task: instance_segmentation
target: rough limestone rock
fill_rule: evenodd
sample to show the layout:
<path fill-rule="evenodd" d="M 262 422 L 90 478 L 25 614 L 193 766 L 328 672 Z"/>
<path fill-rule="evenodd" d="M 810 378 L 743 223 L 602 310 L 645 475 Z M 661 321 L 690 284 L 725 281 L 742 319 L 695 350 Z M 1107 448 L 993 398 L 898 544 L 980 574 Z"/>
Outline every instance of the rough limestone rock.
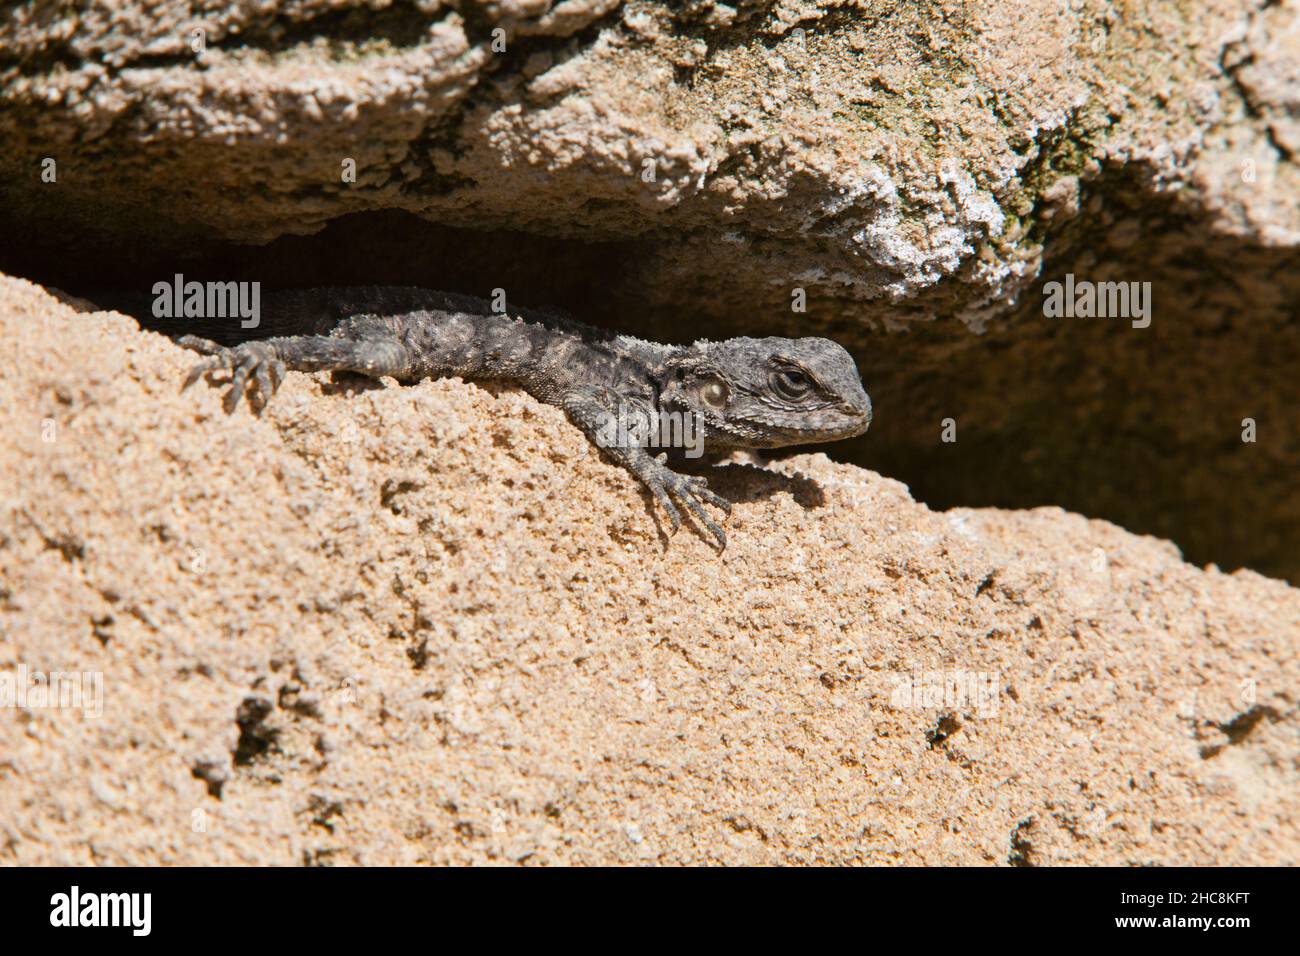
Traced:
<path fill-rule="evenodd" d="M 0 11 L 0 269 L 84 295 L 110 283 L 147 287 L 178 270 L 285 285 L 393 281 L 485 294 L 502 287 L 520 304 L 560 304 L 592 322 L 678 339 L 700 335 L 828 333 L 855 350 L 879 411 L 873 433 L 845 454 L 906 481 L 931 504 L 1061 505 L 1176 540 L 1195 559 L 1300 579 L 1300 375 L 1300 0 L 1141 0 L 1119 6 L 1100 0 L 931 0 L 618 2 L 614 0 L 309 0 L 228 4 L 31 0 Z M 1065 276 L 1153 284 L 1153 325 L 1133 331 L 1124 320 L 1044 320 L 1041 284 Z M 946 418 L 959 426 L 956 445 L 938 441 Z M 1245 418 L 1257 423 L 1258 443 L 1242 447 Z"/>
<path fill-rule="evenodd" d="M 642 493 L 554 410 L 518 393 L 441 380 L 409 387 L 293 373 L 264 416 L 223 414 L 216 389 L 177 390 L 192 356 L 119 314 L 77 313 L 26 281 L 0 279 L 0 676 L 89 672 L 103 682 L 95 708 L 0 707 L 0 863 L 640 863 L 1294 864 L 1300 861 L 1299 590 L 1252 572 L 1194 568 L 1169 543 L 1061 511 L 929 510 L 902 484 L 819 454 L 721 469 L 713 485 L 737 503 L 722 556 L 688 527 L 668 541 Z"/>
<path fill-rule="evenodd" d="M 941 302 L 974 328 L 1038 272 L 1042 222 L 1079 216 L 1080 190 L 1112 164 L 1132 167 L 1156 192 L 1187 192 L 1214 212 L 1216 227 L 1273 246 L 1300 242 L 1296 4 L 1216 2 L 1190 12 L 1171 2 L 1143 2 L 1121 19 L 1108 4 L 825 2 L 660 3 L 599 0 L 476 2 L 325 0 L 219 6 L 94 1 L 75 7 L 36 0 L 10 9 L 0 27 L 0 129 L 14 146 L 3 157 L 13 198 L 124 235 L 212 236 L 253 243 L 318 230 L 346 212 L 402 209 L 443 225 L 616 240 L 659 235 L 646 268 L 654 274 L 688 271 L 715 298 L 751 303 L 755 278 L 785 299 L 791 283 L 830 300 L 876 302 L 861 314 L 930 319 Z M 36 156 L 64 163 L 57 189 L 42 189 Z M 947 292 L 917 309 L 905 305 L 950 276 Z M 355 162 L 355 183 L 342 176 L 347 160 Z M 678 305 L 680 289 L 660 292 Z"/>
<path fill-rule="evenodd" d="M 830 299 L 876 301 L 864 314 L 933 318 L 929 309 L 889 309 L 952 276 L 943 297 L 971 327 L 983 327 L 986 304 L 1008 299 L 1037 273 L 1041 248 L 1035 226 L 1080 215 L 1080 190 L 1112 164 L 1130 167 L 1158 192 L 1190 192 L 1224 231 L 1288 248 L 1300 241 L 1297 4 L 1217 1 L 1191 11 L 1171 2 L 1141 2 L 1121 19 L 1108 4 L 825 2 L 662 3 L 591 0 L 479 2 L 316 0 L 217 7 L 97 0 L 75 7 L 36 0 L 10 9 L 0 28 L 0 99 L 13 195 L 134 237 L 144 224 L 105 211 L 146 214 L 156 233 L 263 242 L 288 233 L 311 233 L 349 211 L 404 209 L 442 225 L 619 240 L 658 233 L 673 240 L 654 249 L 652 272 L 691 270 L 710 293 L 752 301 L 757 277 L 786 297 L 790 282 Z M 57 189 L 41 189 L 35 156 L 63 159 L 66 176 Z M 355 161 L 355 183 L 341 175 L 344 161 Z"/>

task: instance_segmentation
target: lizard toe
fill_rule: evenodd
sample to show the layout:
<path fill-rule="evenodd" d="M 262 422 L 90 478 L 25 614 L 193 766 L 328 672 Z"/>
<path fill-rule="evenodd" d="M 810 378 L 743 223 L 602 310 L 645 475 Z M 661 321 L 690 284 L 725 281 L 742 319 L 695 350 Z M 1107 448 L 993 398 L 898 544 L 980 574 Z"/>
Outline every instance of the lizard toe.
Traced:
<path fill-rule="evenodd" d="M 223 402 L 224 407 L 227 413 L 233 413 L 238 406 L 246 390 L 249 378 L 256 368 L 258 364 L 245 356 L 234 366 L 228 390 Z"/>
<path fill-rule="evenodd" d="M 693 487 L 693 493 L 699 496 L 704 501 L 717 507 L 725 513 L 729 515 L 732 509 L 732 503 L 708 488 L 708 479 L 703 476 L 689 476 L 688 480 Z"/>
<path fill-rule="evenodd" d="M 662 484 L 651 485 L 652 492 L 663 508 L 669 520 L 671 533 L 676 533 L 681 524 L 681 515 L 669 494 Z"/>
<path fill-rule="evenodd" d="M 201 362 L 195 363 L 190 370 L 183 382 L 182 387 L 182 391 L 189 389 L 200 378 L 210 371 L 214 370 L 216 366 L 209 360 Z"/>
<path fill-rule="evenodd" d="M 222 405 L 227 413 L 233 413 L 250 387 L 260 405 L 264 406 L 277 389 L 284 377 L 287 368 L 272 346 L 260 342 L 246 342 L 232 348 L 215 346 L 216 350 L 192 368 L 183 385 L 183 390 L 189 388 L 200 378 L 213 371 L 231 370 L 231 375 Z M 200 344 L 192 346 L 197 350 L 204 350 L 213 343 L 192 337 L 184 337 Z"/>
<path fill-rule="evenodd" d="M 258 405 L 266 406 L 279 384 L 274 377 L 274 363 L 258 363 L 254 370 L 253 377 L 257 393 Z"/>
<path fill-rule="evenodd" d="M 726 536 L 722 529 L 707 513 L 700 502 L 693 494 L 683 494 L 682 499 L 692 513 L 714 537 L 721 549 L 726 547 Z"/>
<path fill-rule="evenodd" d="M 190 350 L 207 355 L 213 355 L 219 353 L 223 348 L 217 343 L 208 339 L 192 335 L 185 335 L 176 340 L 177 344 Z"/>
<path fill-rule="evenodd" d="M 682 475 L 668 469 L 661 464 L 660 479 L 675 498 L 682 502 L 715 539 L 721 549 L 726 547 L 726 537 L 724 532 L 703 507 L 704 502 L 714 505 L 729 513 L 731 504 L 707 488 L 707 479 L 701 476 Z"/>

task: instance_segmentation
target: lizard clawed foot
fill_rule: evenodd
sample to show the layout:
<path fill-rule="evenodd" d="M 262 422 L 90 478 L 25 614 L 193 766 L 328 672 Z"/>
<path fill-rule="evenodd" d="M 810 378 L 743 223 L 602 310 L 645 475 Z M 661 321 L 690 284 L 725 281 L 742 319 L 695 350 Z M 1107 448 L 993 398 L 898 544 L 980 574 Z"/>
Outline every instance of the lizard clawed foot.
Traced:
<path fill-rule="evenodd" d="M 233 347 L 223 347 L 212 341 L 193 336 L 183 336 L 177 344 L 209 356 L 192 368 L 185 381 L 182 390 L 188 389 L 200 378 L 213 371 L 230 370 L 229 389 L 222 403 L 227 413 L 234 412 L 251 380 L 260 405 L 265 406 L 285 376 L 286 368 L 272 344 L 257 341 L 245 342 Z"/>
<path fill-rule="evenodd" d="M 706 512 L 701 502 L 706 502 L 717 507 L 729 516 L 732 503 L 708 489 L 706 477 L 680 474 L 669 469 L 666 464 L 667 454 L 659 454 L 641 477 L 667 513 L 672 531 L 676 533 L 681 523 L 681 515 L 673 501 L 674 497 L 681 501 L 714 537 L 720 549 L 726 549 L 726 536 L 722 529 Z"/>

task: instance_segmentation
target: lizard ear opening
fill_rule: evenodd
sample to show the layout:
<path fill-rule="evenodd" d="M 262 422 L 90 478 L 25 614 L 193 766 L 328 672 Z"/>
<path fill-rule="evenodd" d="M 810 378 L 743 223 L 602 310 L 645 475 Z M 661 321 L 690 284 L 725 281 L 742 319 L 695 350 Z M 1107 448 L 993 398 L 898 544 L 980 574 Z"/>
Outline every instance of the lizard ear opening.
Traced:
<path fill-rule="evenodd" d="M 726 385 L 719 381 L 714 380 L 708 382 L 701 387 L 699 393 L 700 398 L 706 405 L 715 410 L 720 411 L 726 407 L 730 396 L 730 392 Z"/>

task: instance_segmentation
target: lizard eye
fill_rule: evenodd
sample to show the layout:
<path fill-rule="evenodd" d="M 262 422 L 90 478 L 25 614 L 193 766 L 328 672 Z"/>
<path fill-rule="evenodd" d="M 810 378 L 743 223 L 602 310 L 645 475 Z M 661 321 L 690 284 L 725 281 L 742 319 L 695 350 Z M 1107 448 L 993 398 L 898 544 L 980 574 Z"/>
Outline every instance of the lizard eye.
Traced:
<path fill-rule="evenodd" d="M 729 390 L 725 384 L 717 381 L 710 381 L 701 386 L 699 393 L 700 398 L 706 405 L 719 410 L 725 407 L 729 398 Z"/>
<path fill-rule="evenodd" d="M 784 398 L 791 400 L 797 400 L 805 396 L 811 388 L 811 383 L 807 376 L 797 370 L 785 368 L 774 371 L 769 378 L 769 383 L 774 392 Z"/>

